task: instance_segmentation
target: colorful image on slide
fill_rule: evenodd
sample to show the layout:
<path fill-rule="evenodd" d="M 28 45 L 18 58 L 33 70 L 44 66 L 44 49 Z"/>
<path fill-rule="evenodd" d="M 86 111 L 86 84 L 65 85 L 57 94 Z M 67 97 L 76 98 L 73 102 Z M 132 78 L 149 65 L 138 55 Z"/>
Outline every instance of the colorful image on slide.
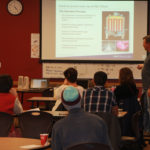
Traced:
<path fill-rule="evenodd" d="M 118 41 L 116 42 L 117 50 L 118 51 L 128 51 L 129 49 L 129 41 Z"/>
<path fill-rule="evenodd" d="M 103 22 L 102 27 L 102 33 L 103 31 L 102 38 L 104 40 L 129 40 L 129 12 L 125 11 L 112 11 L 108 12 L 109 11 L 105 12 L 102 12 L 102 17 L 103 21 L 101 22 Z"/>

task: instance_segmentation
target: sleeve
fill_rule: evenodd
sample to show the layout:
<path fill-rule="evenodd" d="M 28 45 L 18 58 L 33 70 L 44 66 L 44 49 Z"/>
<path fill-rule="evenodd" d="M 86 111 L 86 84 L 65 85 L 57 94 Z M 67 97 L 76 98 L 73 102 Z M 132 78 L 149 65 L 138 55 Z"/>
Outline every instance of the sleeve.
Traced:
<path fill-rule="evenodd" d="M 52 137 L 51 144 L 52 150 L 62 150 L 61 141 L 59 136 L 57 132 L 56 131 L 55 125 L 52 130 Z"/>
<path fill-rule="evenodd" d="M 86 104 L 86 90 L 84 90 L 82 95 L 81 102 L 81 107 L 82 109 L 83 107 L 84 111 L 86 111 L 86 108 L 85 108 Z"/>
<path fill-rule="evenodd" d="M 108 129 L 106 124 L 105 123 L 105 122 L 100 121 L 100 124 L 103 124 L 103 131 L 102 129 L 103 135 L 103 143 L 107 145 L 109 145 L 110 149 L 111 150 L 113 150 L 112 145 L 110 141 L 110 139 L 108 135 Z"/>
<path fill-rule="evenodd" d="M 122 93 L 120 89 L 121 88 L 117 86 L 115 90 L 114 89 L 114 93 L 117 103 L 119 103 L 120 95 L 122 95 Z"/>
<path fill-rule="evenodd" d="M 116 98 L 115 97 L 114 93 L 112 93 L 112 106 L 117 106 Z"/>
<path fill-rule="evenodd" d="M 23 112 L 23 109 L 21 104 L 18 98 L 18 96 L 15 101 L 14 108 L 14 112 L 15 114 L 19 114 Z"/>
<path fill-rule="evenodd" d="M 54 106 L 53 105 L 52 111 L 56 111 L 56 110 L 61 103 L 61 94 L 63 90 L 66 86 L 62 85 L 61 86 L 55 89 L 54 92 L 54 97 L 57 99 Z"/>

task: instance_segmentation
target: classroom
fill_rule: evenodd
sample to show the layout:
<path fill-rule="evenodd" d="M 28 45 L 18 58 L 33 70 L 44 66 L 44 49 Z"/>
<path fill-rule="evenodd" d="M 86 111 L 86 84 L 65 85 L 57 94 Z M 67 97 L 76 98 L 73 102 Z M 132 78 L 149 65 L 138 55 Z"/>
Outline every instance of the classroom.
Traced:
<path fill-rule="evenodd" d="M 143 64 L 148 53 L 144 50 L 143 43 L 143 37 L 150 34 L 150 1 L 119 1 L 121 2 L 94 0 L 94 4 L 91 0 L 39 0 L 0 0 L 0 24 L 1 30 L 0 43 L 0 75 L 7 74 L 11 76 L 13 81 L 13 87 L 17 89 L 18 96 L 24 110 L 32 109 L 36 107 L 41 107 L 41 110 L 51 111 L 53 105 L 56 100 L 54 96 L 55 89 L 64 83 L 64 71 L 69 68 L 75 68 L 78 72 L 78 83 L 82 85 L 85 89 L 94 87 L 93 81 L 94 75 L 97 71 L 102 71 L 106 73 L 108 78 L 105 87 L 110 90 L 117 87 L 120 83 L 119 78 L 119 72 L 121 68 L 127 67 L 131 69 L 138 92 L 138 99 L 140 102 L 143 93 L 142 72 L 141 70 L 137 68 L 139 64 Z M 46 87 L 32 91 L 34 90 L 29 89 L 31 85 L 32 79 L 46 81 Z M 149 136 L 143 136 L 144 146 L 142 145 L 143 150 L 150 148 L 149 144 L 150 140 L 150 133 Z M 62 112 L 55 112 L 55 121 L 69 114 L 67 111 Z M 29 147 L 32 145 L 32 141 L 27 141 L 19 139 L 23 144 L 18 147 L 25 146 L 26 141 Z M 19 88 L 19 81 L 22 85 L 23 80 L 26 80 L 26 85 L 24 85 L 24 89 Z M 38 145 L 40 140 L 32 137 L 34 144 Z M 50 145 L 41 148 L 51 150 Z M 38 97 L 43 97 L 41 103 Z M 0 140 L 4 140 L 4 144 L 6 141 L 0 136 Z M 18 144 L 14 138 L 14 143 Z M 117 148 L 114 150 L 123 150 Z M 49 93 L 46 92 L 48 88 Z M 69 150 L 75 150 L 73 149 L 66 149 Z"/>

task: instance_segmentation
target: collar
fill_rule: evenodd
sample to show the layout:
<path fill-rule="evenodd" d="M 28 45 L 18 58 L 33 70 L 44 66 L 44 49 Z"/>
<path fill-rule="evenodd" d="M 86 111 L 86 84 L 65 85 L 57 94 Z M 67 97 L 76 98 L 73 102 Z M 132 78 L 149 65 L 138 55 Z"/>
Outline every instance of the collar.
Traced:
<path fill-rule="evenodd" d="M 105 87 L 101 85 L 97 85 L 93 87 L 96 89 L 105 89 Z"/>
<path fill-rule="evenodd" d="M 74 108 L 69 110 L 69 114 L 77 114 L 75 113 L 83 112 L 83 109 L 79 108 Z"/>

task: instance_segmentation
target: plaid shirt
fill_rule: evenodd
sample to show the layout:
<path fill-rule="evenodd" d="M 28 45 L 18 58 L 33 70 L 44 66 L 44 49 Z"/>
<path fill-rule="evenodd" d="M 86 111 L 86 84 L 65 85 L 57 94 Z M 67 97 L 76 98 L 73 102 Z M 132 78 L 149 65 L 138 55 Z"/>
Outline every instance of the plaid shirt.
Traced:
<path fill-rule="evenodd" d="M 114 97 L 114 94 L 110 91 L 106 89 L 102 86 L 95 86 L 94 88 L 90 88 L 88 89 L 83 92 L 82 103 L 84 110 L 90 112 L 97 112 L 101 111 L 106 112 L 111 112 L 113 106 L 116 106 L 117 104 Z"/>

